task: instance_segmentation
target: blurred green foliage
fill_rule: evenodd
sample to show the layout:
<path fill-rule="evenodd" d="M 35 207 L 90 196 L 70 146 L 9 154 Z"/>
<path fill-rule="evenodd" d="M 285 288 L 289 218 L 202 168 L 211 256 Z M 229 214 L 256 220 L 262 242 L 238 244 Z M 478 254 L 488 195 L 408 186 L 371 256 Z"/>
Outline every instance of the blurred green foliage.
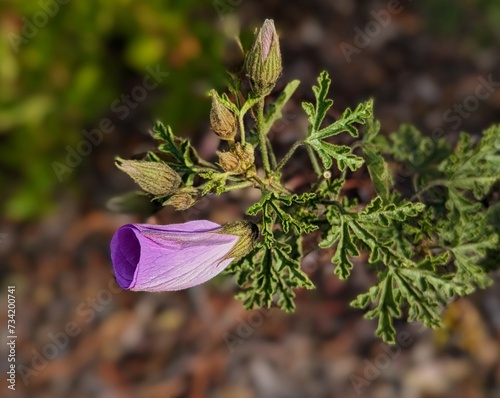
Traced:
<path fill-rule="evenodd" d="M 423 9 L 427 21 L 428 27 L 437 33 L 450 36 L 454 38 L 464 38 L 470 45 L 477 46 L 475 45 L 489 46 L 500 39 L 500 25 L 498 22 L 500 19 L 500 2 L 497 0 L 437 0 L 433 1 L 420 2 L 419 6 Z"/>
<path fill-rule="evenodd" d="M 225 73 L 220 63 L 224 35 L 214 29 L 219 17 L 211 3 L 192 0 L 178 1 L 99 0 L 89 1 L 45 0 L 20 2 L 3 0 L 0 6 L 0 87 L 0 182 L 4 199 L 2 203 L 4 212 L 9 218 L 22 219 L 37 217 L 50 209 L 54 202 L 54 194 L 74 179 L 76 173 L 66 173 L 61 184 L 53 169 L 52 161 L 64 163 L 68 145 L 74 149 L 83 137 L 82 130 L 97 128 L 102 117 L 112 117 L 111 104 L 125 94 L 147 74 L 146 67 L 170 73 L 140 106 L 143 117 L 166 120 L 177 131 L 195 126 L 208 112 L 210 100 L 200 100 L 209 88 L 221 86 L 225 79 Z"/>

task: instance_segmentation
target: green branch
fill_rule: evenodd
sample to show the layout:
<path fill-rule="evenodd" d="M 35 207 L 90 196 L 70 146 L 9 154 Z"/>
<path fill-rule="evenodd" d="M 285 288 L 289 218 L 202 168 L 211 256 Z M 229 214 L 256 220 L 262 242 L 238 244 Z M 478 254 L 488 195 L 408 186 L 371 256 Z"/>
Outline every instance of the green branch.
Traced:
<path fill-rule="evenodd" d="M 313 150 L 310 146 L 306 146 L 306 149 L 312 164 L 315 172 L 316 172 L 317 176 L 321 176 L 323 173 L 323 171 L 319 163 Z"/>
<path fill-rule="evenodd" d="M 293 154 L 298 147 L 304 143 L 302 140 L 298 140 L 300 141 L 296 141 L 289 150 L 288 152 L 279 163 L 276 168 L 276 171 L 278 171 L 286 164 Z"/>
<path fill-rule="evenodd" d="M 261 98 L 257 103 L 256 118 L 257 116 L 257 126 L 259 141 L 259 145 L 262 158 L 263 165 L 267 178 L 271 173 L 268 150 L 266 141 L 267 135 L 267 131 L 264 130 L 264 98 Z"/>

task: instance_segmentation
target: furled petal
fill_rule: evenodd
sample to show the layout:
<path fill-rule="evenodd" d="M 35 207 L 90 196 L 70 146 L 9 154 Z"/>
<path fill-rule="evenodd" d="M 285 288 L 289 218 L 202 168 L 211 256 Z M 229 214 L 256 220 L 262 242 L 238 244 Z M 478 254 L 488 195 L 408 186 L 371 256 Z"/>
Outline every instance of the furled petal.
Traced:
<path fill-rule="evenodd" d="M 238 241 L 240 236 L 219 233 L 221 226 L 210 221 L 200 220 L 179 224 L 166 225 L 128 224 L 121 227 L 116 231 L 111 242 L 111 255 L 117 281 L 120 286 L 125 289 L 140 291 L 172 291 L 184 289 L 203 283 L 212 278 L 224 270 L 234 258 L 226 258 Z"/>
<path fill-rule="evenodd" d="M 261 31 L 261 35 L 262 51 L 263 61 L 266 61 L 267 59 L 273 43 L 276 41 L 276 33 L 273 21 L 269 19 L 265 20 Z"/>

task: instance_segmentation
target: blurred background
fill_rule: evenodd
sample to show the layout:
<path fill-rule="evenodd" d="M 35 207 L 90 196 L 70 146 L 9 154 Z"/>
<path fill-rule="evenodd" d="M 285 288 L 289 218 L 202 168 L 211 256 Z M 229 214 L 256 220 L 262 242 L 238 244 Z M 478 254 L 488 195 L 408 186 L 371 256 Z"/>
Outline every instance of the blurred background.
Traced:
<path fill-rule="evenodd" d="M 119 291 L 114 282 L 109 255 L 109 242 L 114 230 L 124 223 L 146 221 L 167 223 L 206 218 L 220 223 L 241 217 L 241 203 L 225 198 L 210 200 L 183 214 L 164 208 L 155 219 L 112 213 L 105 206 L 110 198 L 136 188 L 130 179 L 113 167 L 114 156 L 130 157 L 153 147 L 148 133 L 156 119 L 171 125 L 176 134 L 190 136 L 202 155 L 209 156 L 219 143 L 208 127 L 209 89 L 225 90 L 225 67 L 234 55 L 227 40 L 240 30 L 244 46 L 250 45 L 253 30 L 267 18 L 274 19 L 281 41 L 285 69 L 276 89 L 296 78 L 302 82 L 283 118 L 274 128 L 271 136 L 281 155 L 300 135 L 303 122 L 299 101 L 312 100 L 311 86 L 322 69 L 328 70 L 333 80 L 331 95 L 337 113 L 373 96 L 384 134 L 392 132 L 402 123 L 414 123 L 427 134 L 443 132 L 452 143 L 461 129 L 477 135 L 491 124 L 500 122 L 500 2 L 492 0 L 372 1 L 269 0 L 161 1 L 116 0 L 100 1 L 43 0 L 26 2 L 2 0 L 0 7 L 0 171 L 2 218 L 0 229 L 2 342 L 7 336 L 7 286 L 16 286 L 16 391 L 7 389 L 8 346 L 1 344 L 1 397 L 142 397 L 291 398 L 298 397 L 463 398 L 500 397 L 500 311 L 499 274 L 493 287 L 455 302 L 444 315 L 447 328 L 433 333 L 415 324 L 398 323 L 398 345 L 391 347 L 374 338 L 375 323 L 362 319 L 362 312 L 349 308 L 349 301 L 370 285 L 370 277 L 361 259 L 350 281 L 341 283 L 333 274 L 329 256 L 313 250 L 303 263 L 318 289 L 298 293 L 296 314 L 272 310 L 245 312 L 240 302 L 234 300 L 234 283 L 224 278 L 184 292 L 153 294 Z M 359 196 L 369 198 L 372 188 L 364 175 L 350 181 Z M 287 173 L 291 185 L 299 185 L 304 165 L 298 161 Z"/>

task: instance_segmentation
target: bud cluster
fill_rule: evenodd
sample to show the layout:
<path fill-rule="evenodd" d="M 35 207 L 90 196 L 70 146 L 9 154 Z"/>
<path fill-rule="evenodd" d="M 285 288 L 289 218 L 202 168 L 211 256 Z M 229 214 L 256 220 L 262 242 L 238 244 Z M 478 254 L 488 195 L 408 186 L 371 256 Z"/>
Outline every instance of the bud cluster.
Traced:
<path fill-rule="evenodd" d="M 212 163 L 201 159 L 188 141 L 175 136 L 169 127 L 165 128 L 161 123 L 155 125 L 153 137 L 160 141 L 159 151 L 163 154 L 163 158 L 151 153 L 152 159 L 146 160 L 129 160 L 117 159 L 116 166 L 129 175 L 143 190 L 147 198 L 158 204 L 171 206 L 178 210 L 185 210 L 191 207 L 204 195 L 209 192 L 223 193 L 230 190 L 248 186 L 272 188 L 266 142 L 262 140 L 267 132 L 261 131 L 262 123 L 258 122 L 255 131 L 259 136 L 258 146 L 268 181 L 264 182 L 260 179 L 255 166 L 255 136 L 246 141 L 244 119 L 247 112 L 256 120 L 262 121 L 264 117 L 264 97 L 271 92 L 282 72 L 282 63 L 278 37 L 272 20 L 266 20 L 256 34 L 254 42 L 249 51 L 245 54 L 239 40 L 235 39 L 228 44 L 226 55 L 231 57 L 230 73 L 232 78 L 231 97 L 211 90 L 210 128 L 222 141 L 226 141 L 228 148 L 224 151 L 217 151 L 218 163 Z M 247 79 L 248 85 L 242 84 L 241 80 Z M 244 92 L 243 87 L 250 87 L 250 91 Z M 169 158 L 168 164 L 161 159 Z"/>
<path fill-rule="evenodd" d="M 243 174 L 250 168 L 254 165 L 254 150 L 252 144 L 246 143 L 243 147 L 240 143 L 236 143 L 233 150 L 226 152 L 217 152 L 219 159 L 219 165 L 224 171 L 236 174 Z"/>

